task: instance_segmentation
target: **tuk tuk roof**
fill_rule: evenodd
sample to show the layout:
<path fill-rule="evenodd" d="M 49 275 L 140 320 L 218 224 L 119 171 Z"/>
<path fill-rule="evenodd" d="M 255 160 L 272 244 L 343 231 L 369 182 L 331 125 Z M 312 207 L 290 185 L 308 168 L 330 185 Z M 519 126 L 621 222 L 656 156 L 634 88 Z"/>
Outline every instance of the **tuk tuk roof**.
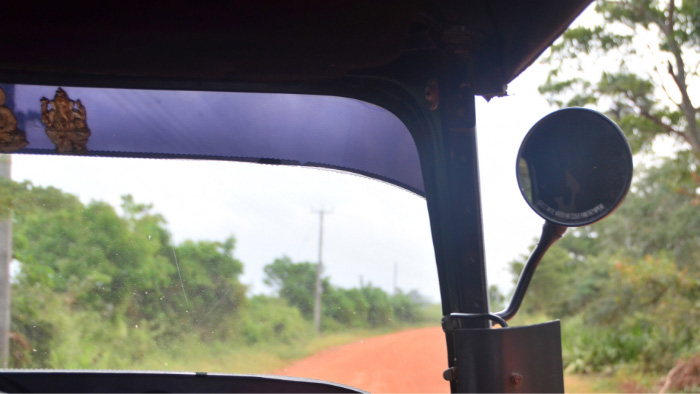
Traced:
<path fill-rule="evenodd" d="M 123 76 L 194 81 L 304 81 L 342 77 L 348 75 L 378 74 L 378 67 L 394 75 L 410 72 L 411 65 L 400 60 L 414 53 L 455 48 L 467 53 L 473 66 L 471 72 L 476 94 L 488 94 L 511 81 L 536 59 L 591 1 L 514 0 L 452 1 L 417 0 L 382 1 L 364 0 L 324 0 L 232 2 L 202 2 L 190 0 L 145 2 L 18 2 L 4 9 L 0 17 L 4 32 L 0 44 L 0 69 L 4 73 L 32 73 L 55 74 L 55 78 L 82 75 L 105 81 Z"/>
<path fill-rule="evenodd" d="M 465 59 L 465 79 L 475 95 L 505 95 L 507 85 L 540 55 L 588 4 L 590 0 L 560 1 L 542 0 L 524 1 L 514 0 L 455 1 L 408 0 L 379 2 L 373 0 L 217 2 L 174 0 L 165 2 L 19 2 L 0 13 L 4 33 L 0 41 L 0 83 L 46 85 L 46 89 L 18 85 L 12 96 L 16 109 L 37 113 L 39 97 L 52 97 L 56 88 L 63 85 L 72 100 L 79 99 L 85 104 L 93 132 L 88 147 L 92 155 L 209 158 L 338 168 L 382 179 L 423 195 L 424 184 L 410 124 L 390 100 L 416 100 L 432 70 L 440 67 L 440 54 L 453 53 Z M 374 103 L 389 111 L 349 100 L 341 102 L 306 96 L 268 96 L 264 107 L 253 92 L 344 96 Z M 30 143 L 25 152 L 50 153 L 53 147 L 38 129 L 34 138 L 28 129 Z M 282 123 L 256 124 L 243 113 L 268 121 L 273 107 Z M 197 93 L 184 91 L 248 92 L 227 96 L 225 103 L 217 92 Z M 103 88 L 130 88 L 130 93 Z M 164 95 L 158 89 L 181 91 Z M 378 86 L 385 81 L 391 81 L 391 87 Z M 202 100 L 201 109 L 194 104 L 196 98 Z M 335 119 L 346 119 L 344 127 Z"/>

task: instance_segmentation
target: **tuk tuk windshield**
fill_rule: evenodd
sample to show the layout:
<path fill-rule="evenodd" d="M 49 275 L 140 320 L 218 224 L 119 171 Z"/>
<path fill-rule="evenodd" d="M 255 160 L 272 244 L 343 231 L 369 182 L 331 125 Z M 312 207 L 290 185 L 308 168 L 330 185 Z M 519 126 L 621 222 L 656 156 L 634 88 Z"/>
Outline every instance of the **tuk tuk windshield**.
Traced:
<path fill-rule="evenodd" d="M 370 346 L 376 362 L 410 362 L 413 353 L 431 351 L 444 362 L 444 337 L 439 326 L 439 290 L 425 199 L 398 187 L 352 174 L 293 165 L 266 166 L 229 160 L 353 169 L 357 173 L 374 173 L 396 184 L 413 184 L 412 191 L 422 187 L 415 145 L 406 128 L 395 116 L 376 106 L 350 99 L 310 96 L 62 88 L 67 99 L 55 98 L 56 87 L 6 86 L 6 107 L 11 109 L 28 143 L 17 155 L 3 155 L 5 169 L 11 167 L 11 180 L 1 180 L 3 205 L 12 209 L 13 261 L 11 267 L 11 368 L 154 370 L 273 374 L 323 379 L 379 391 L 372 383 L 392 387 L 387 381 L 362 382 L 333 374 L 354 367 L 341 368 L 319 360 L 325 371 L 297 364 L 321 351 L 342 346 Z M 382 346 L 369 339 L 398 332 L 425 332 L 430 341 L 404 338 L 413 348 L 390 342 Z M 54 142 L 62 123 L 75 126 L 73 133 L 84 133 L 69 142 Z M 316 274 L 321 262 L 320 321 L 315 323 Z M 437 362 L 427 381 L 448 387 L 440 378 L 442 363 Z M 53 153 L 67 146 L 77 148 L 87 134 L 86 151 Z M 421 391 L 426 378 L 415 376 L 410 391 Z M 177 159 L 159 160 L 101 156 L 138 156 Z M 391 145 L 395 154 L 382 156 L 377 153 Z M 71 106 L 65 119 L 60 112 L 64 105 Z M 209 156 L 219 160 L 182 160 Z"/>

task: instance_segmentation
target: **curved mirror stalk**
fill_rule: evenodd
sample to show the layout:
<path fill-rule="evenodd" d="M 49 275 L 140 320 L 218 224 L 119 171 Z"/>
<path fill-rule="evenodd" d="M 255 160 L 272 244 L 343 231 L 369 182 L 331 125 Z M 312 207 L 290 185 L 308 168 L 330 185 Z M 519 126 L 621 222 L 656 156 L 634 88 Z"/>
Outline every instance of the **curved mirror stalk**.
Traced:
<path fill-rule="evenodd" d="M 518 312 L 527 291 L 530 282 L 538 265 L 546 252 L 553 244 L 561 238 L 566 231 L 567 227 L 546 221 L 544 225 L 540 239 L 523 269 L 520 276 L 513 295 L 509 304 L 505 309 L 494 314 L 506 321 L 510 320 Z"/>

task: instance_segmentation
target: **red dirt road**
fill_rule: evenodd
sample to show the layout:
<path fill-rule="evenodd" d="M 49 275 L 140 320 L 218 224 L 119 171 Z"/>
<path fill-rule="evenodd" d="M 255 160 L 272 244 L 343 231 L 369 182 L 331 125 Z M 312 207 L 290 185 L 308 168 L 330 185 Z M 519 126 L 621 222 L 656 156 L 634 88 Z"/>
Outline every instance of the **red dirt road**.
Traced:
<path fill-rule="evenodd" d="M 343 346 L 326 350 L 302 360 L 272 374 L 319 379 L 344 384 L 375 393 L 391 392 L 396 393 L 406 392 L 417 393 L 425 392 L 438 393 L 449 393 L 449 385 L 442 377 L 442 372 L 447 366 L 447 358 L 444 334 L 440 327 L 409 330 L 366 339 Z"/>

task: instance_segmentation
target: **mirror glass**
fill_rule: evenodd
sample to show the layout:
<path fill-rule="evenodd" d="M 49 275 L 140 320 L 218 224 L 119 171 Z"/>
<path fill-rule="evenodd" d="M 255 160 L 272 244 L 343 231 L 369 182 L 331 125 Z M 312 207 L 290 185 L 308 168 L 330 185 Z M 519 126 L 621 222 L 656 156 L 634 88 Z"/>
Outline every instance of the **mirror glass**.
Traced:
<path fill-rule="evenodd" d="M 564 226 L 583 226 L 599 220 L 611 213 L 623 200 L 630 186 L 633 168 L 631 151 L 628 143 L 618 126 L 607 117 L 595 111 L 582 108 L 568 108 L 554 112 L 540 120 L 528 133 L 520 148 L 517 163 L 517 176 L 520 189 L 528 204 L 544 219 Z"/>

